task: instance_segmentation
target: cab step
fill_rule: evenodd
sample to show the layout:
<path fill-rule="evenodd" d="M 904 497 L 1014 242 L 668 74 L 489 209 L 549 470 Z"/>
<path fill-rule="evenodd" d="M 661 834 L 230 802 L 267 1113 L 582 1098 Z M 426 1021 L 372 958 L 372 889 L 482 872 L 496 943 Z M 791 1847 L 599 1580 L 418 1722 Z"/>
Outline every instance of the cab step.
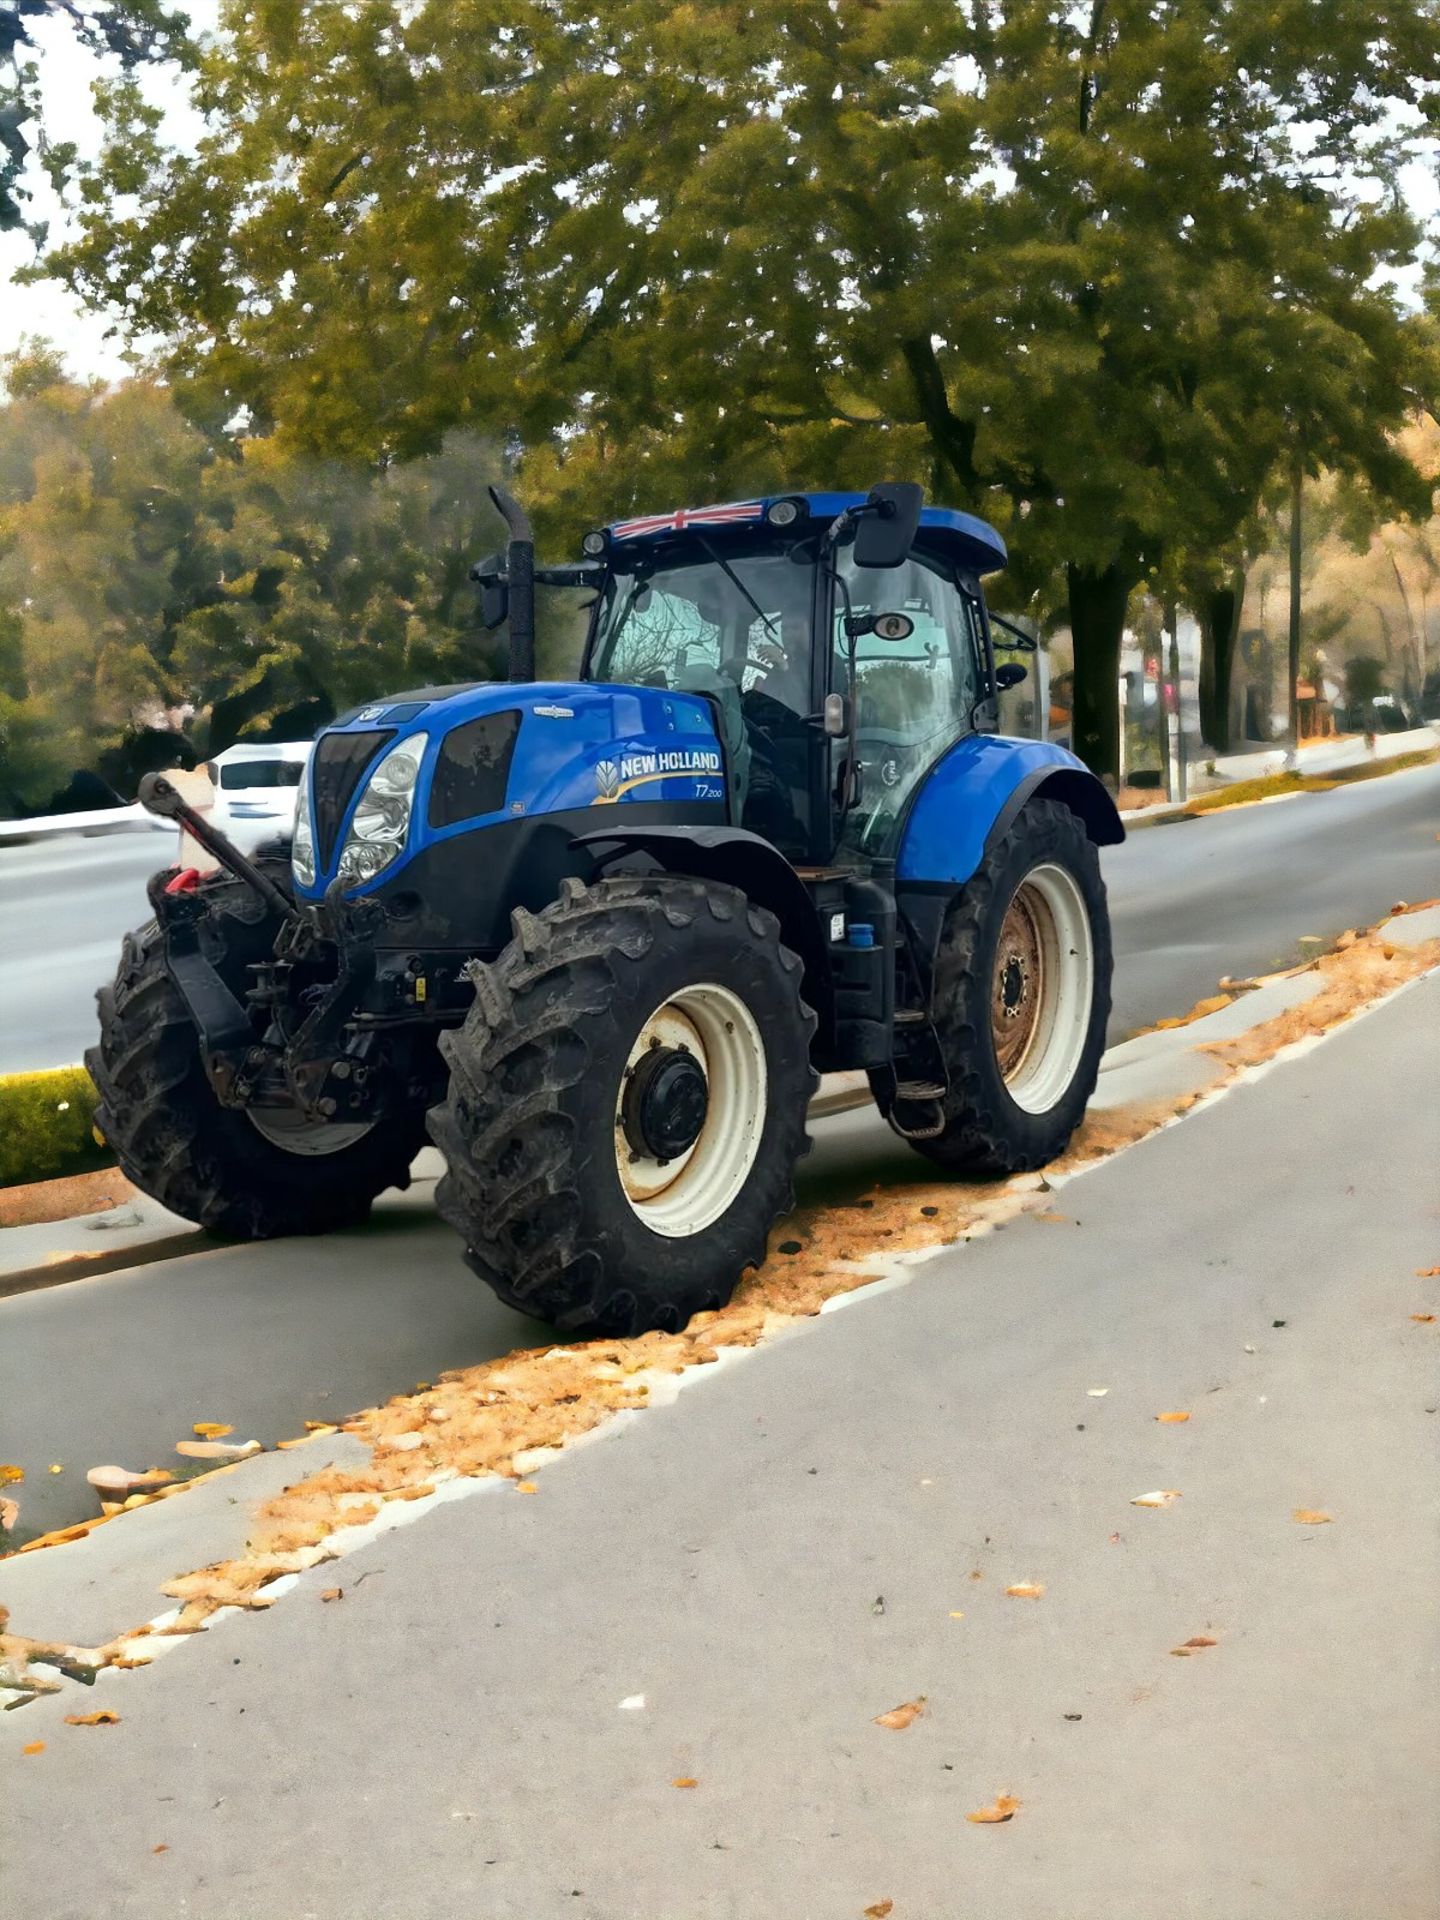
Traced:
<path fill-rule="evenodd" d="M 930 1082 L 915 1080 L 904 1080 L 896 1082 L 895 1099 L 909 1102 L 925 1102 L 943 1099 L 947 1091 L 944 1086 Z"/>

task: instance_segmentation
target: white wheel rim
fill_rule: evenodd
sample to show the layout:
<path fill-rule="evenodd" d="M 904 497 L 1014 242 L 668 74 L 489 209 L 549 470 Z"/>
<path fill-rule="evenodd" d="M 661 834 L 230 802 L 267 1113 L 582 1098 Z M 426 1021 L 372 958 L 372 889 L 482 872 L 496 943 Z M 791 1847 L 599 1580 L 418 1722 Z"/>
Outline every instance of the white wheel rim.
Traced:
<path fill-rule="evenodd" d="M 1051 1111 L 1067 1094 L 1083 1056 L 1094 998 L 1094 955 L 1088 911 L 1075 877 L 1063 867 L 1046 863 L 1027 873 L 1009 903 L 998 943 L 992 992 L 992 1033 L 1007 1092 L 1021 1110 L 1038 1115 Z M 1018 1041 L 1011 1024 L 1019 1018 L 1026 1023 Z"/>
<path fill-rule="evenodd" d="M 684 1239 L 703 1231 L 727 1211 L 747 1181 L 758 1153 L 766 1113 L 767 1071 L 763 1039 L 746 1003 L 726 987 L 703 982 L 683 989 L 666 1000 L 649 1016 L 632 1046 L 617 1090 L 615 1110 L 615 1151 L 620 1187 L 633 1211 L 654 1233 L 666 1238 Z M 625 1130 L 623 1110 L 629 1077 L 654 1045 L 688 1049 L 706 1078 L 708 1102 L 702 1130 L 688 1150 L 665 1162 L 636 1150 Z"/>

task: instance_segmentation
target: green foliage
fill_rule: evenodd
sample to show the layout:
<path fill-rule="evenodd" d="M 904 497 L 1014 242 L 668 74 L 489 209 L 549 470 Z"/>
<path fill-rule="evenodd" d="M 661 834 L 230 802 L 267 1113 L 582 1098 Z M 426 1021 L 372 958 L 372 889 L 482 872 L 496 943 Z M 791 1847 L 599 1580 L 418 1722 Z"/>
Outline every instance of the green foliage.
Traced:
<path fill-rule="evenodd" d="M 273 440 L 208 436 L 179 415 L 166 388 L 142 378 L 108 391 L 64 380 L 44 352 L 7 362 L 11 400 L 0 408 L 0 812 L 42 808 L 76 769 L 100 767 L 128 796 L 139 764 L 129 744 L 146 728 L 186 733 L 201 754 L 276 729 L 305 735 L 347 706 L 410 685 L 474 677 L 499 657 L 495 641 L 472 631 L 473 599 L 465 575 L 483 539 L 485 484 L 503 471 L 496 451 L 472 434 L 454 432 L 430 458 L 376 472 L 290 454 Z"/>
<path fill-rule="evenodd" d="M 1216 0 L 934 1 L 551 0 L 229 3 L 222 37 L 199 57 L 196 96 L 211 129 L 193 157 L 165 150 L 133 80 L 107 90 L 108 150 L 84 186 L 83 232 L 54 262 L 75 288 L 173 342 L 167 364 L 188 413 L 212 432 L 242 404 L 288 448 L 373 462 L 414 457 L 478 421 L 523 443 L 542 528 L 556 533 L 641 506 L 783 485 L 843 486 L 908 475 L 996 520 L 1013 543 L 1015 592 L 1051 600 L 1063 574 L 1075 644 L 1078 743 L 1097 766 L 1114 766 L 1114 664 L 1131 588 L 1221 582 L 1233 573 L 1268 475 L 1294 461 L 1351 474 L 1389 500 L 1418 511 L 1423 491 L 1391 432 L 1433 374 L 1433 334 L 1404 316 L 1386 276 L 1414 258 L 1419 237 L 1398 193 L 1399 170 L 1437 118 L 1440 18 L 1431 0 Z"/>
<path fill-rule="evenodd" d="M 73 146 L 48 140 L 40 119 L 35 63 L 27 57 L 34 45 L 26 24 L 45 14 L 59 19 L 67 26 L 75 42 L 92 53 L 118 57 L 123 72 L 161 58 L 184 61 L 189 57 L 186 15 L 168 10 L 156 0 L 100 0 L 99 4 L 85 4 L 85 0 L 10 0 L 0 6 L 0 232 L 24 226 L 28 192 L 22 179 L 32 152 L 57 187 L 63 184 L 76 157 Z"/>
<path fill-rule="evenodd" d="M 0 1188 L 78 1173 L 109 1162 L 111 1154 L 94 1139 L 92 1128 L 99 1097 L 85 1069 L 77 1067 L 45 1072 L 0 1076 Z"/>

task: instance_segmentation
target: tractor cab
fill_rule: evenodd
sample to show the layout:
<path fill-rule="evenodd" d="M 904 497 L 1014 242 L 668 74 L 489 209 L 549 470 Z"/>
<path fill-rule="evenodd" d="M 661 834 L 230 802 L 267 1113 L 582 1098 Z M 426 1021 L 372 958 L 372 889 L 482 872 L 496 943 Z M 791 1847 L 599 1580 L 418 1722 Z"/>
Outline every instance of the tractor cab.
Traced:
<path fill-rule="evenodd" d="M 586 537 L 586 551 L 603 558 L 585 657 L 585 679 L 702 694 L 713 704 L 728 764 L 732 818 L 796 863 L 892 858 L 908 801 L 927 769 L 962 733 L 995 727 L 989 643 L 979 576 L 1005 564 L 1005 547 L 993 529 L 963 513 L 920 506 L 917 489 L 893 487 L 862 494 L 792 495 L 621 521 Z"/>

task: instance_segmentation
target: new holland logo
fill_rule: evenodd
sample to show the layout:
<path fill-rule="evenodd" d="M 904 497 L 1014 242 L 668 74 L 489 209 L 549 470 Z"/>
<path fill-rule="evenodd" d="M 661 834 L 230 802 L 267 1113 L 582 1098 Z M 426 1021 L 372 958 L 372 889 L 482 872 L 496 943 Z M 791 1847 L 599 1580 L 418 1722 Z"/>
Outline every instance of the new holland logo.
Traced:
<path fill-rule="evenodd" d="M 698 780 L 718 780 L 722 774 L 721 757 L 717 749 L 686 748 L 648 751 L 626 755 L 617 762 L 609 759 L 598 762 L 595 769 L 598 804 L 614 803 L 633 789 L 675 776 L 690 776 Z"/>

